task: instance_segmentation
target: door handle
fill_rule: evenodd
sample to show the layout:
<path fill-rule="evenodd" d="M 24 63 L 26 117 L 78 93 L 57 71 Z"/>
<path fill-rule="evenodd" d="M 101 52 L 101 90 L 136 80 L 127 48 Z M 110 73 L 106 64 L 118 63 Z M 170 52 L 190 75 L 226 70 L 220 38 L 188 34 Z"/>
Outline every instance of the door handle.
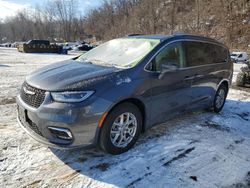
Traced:
<path fill-rule="evenodd" d="M 204 76 L 204 75 L 199 74 L 195 74 L 194 78 L 195 77 L 196 78 L 200 78 Z"/>

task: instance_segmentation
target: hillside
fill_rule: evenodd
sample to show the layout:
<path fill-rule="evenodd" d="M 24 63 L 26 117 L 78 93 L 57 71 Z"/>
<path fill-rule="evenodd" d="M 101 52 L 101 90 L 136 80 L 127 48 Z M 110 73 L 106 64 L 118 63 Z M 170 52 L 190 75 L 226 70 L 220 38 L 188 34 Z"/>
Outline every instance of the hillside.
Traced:
<path fill-rule="evenodd" d="M 17 15 L 0 22 L 0 37 L 4 41 L 25 41 L 33 38 L 48 39 L 52 41 L 65 41 L 82 40 L 90 37 L 94 37 L 98 40 L 105 40 L 122 36 L 133 33 L 144 34 L 169 34 L 175 32 L 185 32 L 204 35 L 217 39 L 225 43 L 232 49 L 237 49 L 248 50 L 250 35 L 248 34 L 250 30 L 250 0 L 209 0 L 205 1 L 199 0 L 105 0 L 102 5 L 94 9 L 87 13 L 80 10 L 77 5 L 79 0 L 50 0 L 42 7 L 38 7 L 33 10 L 26 10 L 21 12 Z"/>

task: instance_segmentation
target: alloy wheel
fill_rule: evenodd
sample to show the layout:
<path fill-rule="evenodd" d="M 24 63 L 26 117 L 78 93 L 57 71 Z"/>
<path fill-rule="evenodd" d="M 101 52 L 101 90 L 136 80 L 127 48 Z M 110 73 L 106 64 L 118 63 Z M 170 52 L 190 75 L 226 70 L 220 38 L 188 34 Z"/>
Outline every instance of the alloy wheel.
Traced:
<path fill-rule="evenodd" d="M 117 147 L 122 148 L 126 147 L 133 139 L 136 133 L 137 127 L 137 120 L 134 114 L 130 113 L 129 111 L 118 116 L 115 120 L 111 128 L 110 133 L 110 138 L 113 145 Z"/>

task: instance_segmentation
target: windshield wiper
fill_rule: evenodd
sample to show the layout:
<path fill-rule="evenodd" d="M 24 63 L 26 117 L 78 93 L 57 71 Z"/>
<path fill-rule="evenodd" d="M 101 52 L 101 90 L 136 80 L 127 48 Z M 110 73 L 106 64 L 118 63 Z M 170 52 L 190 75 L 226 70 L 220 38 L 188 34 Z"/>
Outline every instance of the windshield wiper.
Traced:
<path fill-rule="evenodd" d="M 115 64 L 105 62 L 105 61 L 100 60 L 96 59 L 90 59 L 89 61 L 94 63 L 95 64 L 104 66 L 113 67 L 120 66 Z"/>
<path fill-rule="evenodd" d="M 91 64 L 95 64 L 103 66 L 113 67 L 122 68 L 126 68 L 123 66 L 121 66 L 117 64 L 112 63 L 108 63 L 104 61 L 96 59 L 87 59 L 83 58 L 85 59 L 80 59 L 82 62 Z"/>
<path fill-rule="evenodd" d="M 99 64 L 108 64 L 106 62 L 101 60 L 95 59 L 90 59 L 87 61 L 93 62 Z"/>
<path fill-rule="evenodd" d="M 92 62 L 87 59 L 83 59 L 79 58 L 75 60 L 78 61 L 85 63 L 92 64 L 94 64 Z"/>

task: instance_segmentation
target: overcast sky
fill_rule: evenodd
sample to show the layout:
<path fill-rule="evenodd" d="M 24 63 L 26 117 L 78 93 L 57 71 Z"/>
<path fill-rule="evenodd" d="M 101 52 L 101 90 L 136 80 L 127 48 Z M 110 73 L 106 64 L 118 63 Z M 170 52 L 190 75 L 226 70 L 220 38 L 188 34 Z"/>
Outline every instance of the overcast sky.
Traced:
<path fill-rule="evenodd" d="M 0 0 L 0 19 L 3 19 L 8 16 L 12 16 L 16 14 L 19 11 L 25 8 L 31 8 L 36 6 L 45 4 L 48 0 Z M 101 4 L 102 0 L 78 0 L 79 4 L 79 9 L 80 9 L 82 14 L 86 13 L 86 12 L 92 8 L 96 7 Z"/>

